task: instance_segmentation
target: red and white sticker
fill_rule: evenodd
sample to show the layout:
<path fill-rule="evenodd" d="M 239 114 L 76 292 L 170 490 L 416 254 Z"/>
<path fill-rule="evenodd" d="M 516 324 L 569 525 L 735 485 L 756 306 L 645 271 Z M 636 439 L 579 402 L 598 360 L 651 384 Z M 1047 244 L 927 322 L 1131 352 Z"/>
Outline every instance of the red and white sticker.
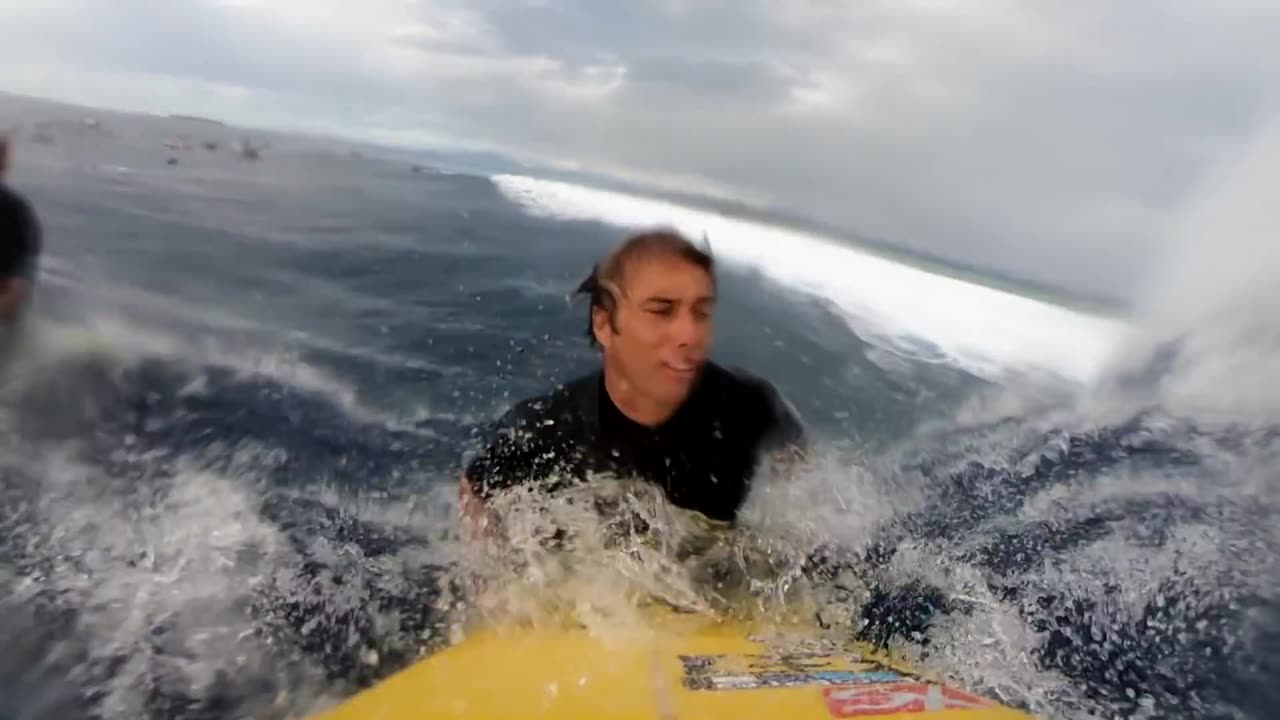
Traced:
<path fill-rule="evenodd" d="M 920 713 L 951 709 L 974 709 L 988 707 L 992 704 L 978 697 L 947 687 L 915 682 L 908 682 L 824 688 L 823 693 L 828 710 L 832 716 L 837 718 L 868 717 L 901 713 Z"/>

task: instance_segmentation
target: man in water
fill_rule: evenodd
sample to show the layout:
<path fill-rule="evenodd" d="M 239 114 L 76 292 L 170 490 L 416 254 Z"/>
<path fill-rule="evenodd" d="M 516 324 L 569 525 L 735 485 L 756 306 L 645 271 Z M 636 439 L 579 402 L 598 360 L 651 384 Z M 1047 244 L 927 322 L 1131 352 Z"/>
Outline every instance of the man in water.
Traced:
<path fill-rule="evenodd" d="M 36 263 L 41 247 L 41 229 L 34 210 L 24 198 L 8 186 L 5 179 L 9 165 L 9 138 L 0 134 L 0 353 L 7 359 L 12 345 L 17 338 L 35 277 Z"/>
<path fill-rule="evenodd" d="M 601 368 L 541 396 L 517 404 L 502 418 L 492 443 L 465 469 L 460 487 L 463 514 L 481 531 L 490 522 L 486 504 L 495 493 L 520 484 L 584 479 L 601 474 L 644 480 L 661 488 L 669 502 L 717 521 L 732 522 L 747 496 L 751 481 L 762 460 L 784 460 L 801 455 L 807 440 L 800 417 L 771 384 L 741 370 L 731 370 L 708 360 L 716 294 L 713 256 L 675 232 L 657 231 L 634 235 L 600 262 L 577 290 L 589 296 L 588 336 L 601 352 Z"/>

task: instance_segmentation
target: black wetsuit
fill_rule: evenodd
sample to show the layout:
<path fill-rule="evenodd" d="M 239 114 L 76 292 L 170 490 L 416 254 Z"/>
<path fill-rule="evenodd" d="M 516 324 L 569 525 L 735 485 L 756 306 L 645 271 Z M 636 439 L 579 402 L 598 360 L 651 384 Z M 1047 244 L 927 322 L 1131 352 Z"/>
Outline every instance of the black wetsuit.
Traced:
<path fill-rule="evenodd" d="M 564 385 L 547 395 L 519 403 L 503 417 L 489 445 L 465 470 L 474 493 L 485 499 L 501 489 L 528 482 L 562 481 L 602 474 L 647 480 L 662 488 L 673 505 L 697 511 L 715 520 L 731 521 L 747 496 L 751 481 L 762 455 L 791 446 L 804 447 L 805 433 L 801 419 L 770 383 L 746 373 L 707 363 L 685 402 L 671 418 L 653 429 L 630 420 L 614 404 L 605 390 L 602 372 L 594 372 Z"/>
<path fill-rule="evenodd" d="M 24 198 L 0 181 L 0 289 L 7 289 L 7 282 L 17 278 L 23 279 L 28 283 L 34 283 L 37 261 L 41 248 L 41 230 L 34 210 Z M 6 314 L 0 314 L 0 370 L 4 370 L 12 360 L 25 332 L 26 309 L 31 292 L 29 287 L 26 296 Z"/>
<path fill-rule="evenodd" d="M 41 229 L 34 210 L 22 196 L 0 182 L 0 281 L 18 277 L 24 278 L 29 282 L 34 281 L 36 261 L 41 249 Z"/>

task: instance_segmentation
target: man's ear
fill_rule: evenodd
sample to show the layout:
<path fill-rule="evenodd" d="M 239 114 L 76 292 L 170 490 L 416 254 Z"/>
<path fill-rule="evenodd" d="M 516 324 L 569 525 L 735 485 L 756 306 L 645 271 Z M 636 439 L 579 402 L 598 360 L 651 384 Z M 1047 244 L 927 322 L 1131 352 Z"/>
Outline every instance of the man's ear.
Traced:
<path fill-rule="evenodd" d="M 605 308 L 597 307 L 592 309 L 592 327 L 595 338 L 597 342 L 602 347 L 607 349 L 611 343 L 614 333 L 613 325 L 609 313 Z"/>

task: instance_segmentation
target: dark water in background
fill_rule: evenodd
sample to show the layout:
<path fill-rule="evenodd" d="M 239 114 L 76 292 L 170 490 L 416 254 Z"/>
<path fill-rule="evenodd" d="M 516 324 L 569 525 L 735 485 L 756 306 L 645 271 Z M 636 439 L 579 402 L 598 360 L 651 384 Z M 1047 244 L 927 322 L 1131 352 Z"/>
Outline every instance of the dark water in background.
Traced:
<path fill-rule="evenodd" d="M 581 338 L 583 309 L 565 295 L 621 230 L 601 224 L 533 217 L 481 176 L 414 171 L 409 164 L 356 156 L 334 144 L 277 137 L 262 163 L 245 163 L 227 153 L 228 131 L 112 117 L 102 132 L 65 124 L 52 145 L 23 144 L 14 181 L 40 208 L 48 241 L 35 317 L 40 346 L 0 399 L 0 633 L 10 648 L 0 660 L 0 717 L 241 717 L 293 711 L 384 676 L 449 635 L 438 582 L 457 559 L 451 506 L 458 465 L 481 426 L 513 401 L 590 367 L 594 357 Z M 1057 717 L 1269 717 L 1280 705 L 1274 683 L 1280 624 L 1276 585 L 1276 425 L 1256 418 L 1211 422 L 1146 401 L 1094 412 L 1053 393 L 998 388 L 947 363 L 910 361 L 862 341 L 831 307 L 738 267 L 725 269 L 717 356 L 772 377 L 809 420 L 818 439 L 814 471 L 765 505 L 771 521 L 813 526 L 811 577 L 838 589 L 852 571 L 868 588 L 843 597 L 866 637 L 1014 703 Z M 224 150 L 166 153 L 158 142 L 175 132 L 222 135 Z"/>

